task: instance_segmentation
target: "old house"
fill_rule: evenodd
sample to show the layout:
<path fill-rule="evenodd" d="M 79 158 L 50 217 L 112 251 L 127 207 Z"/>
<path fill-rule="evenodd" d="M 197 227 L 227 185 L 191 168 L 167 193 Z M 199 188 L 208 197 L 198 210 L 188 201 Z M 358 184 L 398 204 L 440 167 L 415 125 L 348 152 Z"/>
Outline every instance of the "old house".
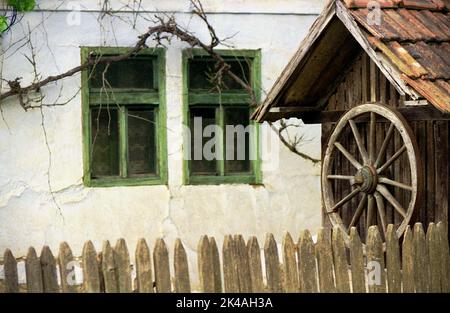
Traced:
<path fill-rule="evenodd" d="M 16 256 L 25 255 L 29 246 L 49 245 L 54 251 L 62 240 L 69 242 L 75 255 L 80 255 L 83 242 L 90 239 L 99 250 L 103 240 L 126 239 L 130 247 L 134 247 L 138 238 L 164 238 L 170 245 L 178 237 L 182 238 L 190 257 L 195 254 L 199 236 L 205 233 L 220 239 L 227 233 L 263 236 L 270 231 L 280 238 L 287 229 L 294 233 L 307 227 L 313 231 L 321 225 L 320 204 L 320 167 L 293 154 L 276 140 L 272 145 L 263 143 L 257 160 L 242 160 L 228 163 L 199 160 L 187 161 L 183 157 L 190 144 L 183 142 L 183 125 L 189 125 L 191 118 L 200 116 L 207 123 L 223 118 L 232 123 L 250 123 L 247 94 L 231 83 L 231 92 L 211 93 L 204 71 L 212 62 L 198 50 L 191 50 L 187 44 L 174 39 L 170 44 L 153 50 L 157 43 L 148 39 L 149 48 L 134 59 L 110 66 L 107 76 L 109 92 L 103 92 L 105 65 L 92 69 L 91 76 L 85 72 L 45 86 L 26 101 L 39 108 L 23 110 L 17 97 L 2 100 L 0 126 L 0 249 L 11 248 Z M 71 1 L 39 0 L 35 9 L 20 15 L 11 29 L 2 35 L 2 89 L 5 93 L 9 87 L 5 81 L 20 77 L 23 86 L 37 79 L 64 72 L 97 55 L 112 56 L 134 45 L 140 35 L 153 25 L 155 15 L 174 16 L 178 23 L 205 41 L 211 39 L 203 22 L 192 16 L 189 1 Z M 219 46 L 220 53 L 251 82 L 261 99 L 276 79 L 322 9 L 324 1 L 202 1 L 207 15 L 221 38 L 228 38 L 229 46 Z M 299 128 L 300 133 L 314 140 L 302 146 L 302 151 L 318 158 L 320 154 L 320 126 Z M 267 124 L 260 127 L 260 136 L 274 134 Z"/>
<path fill-rule="evenodd" d="M 253 116 L 258 121 L 274 121 L 282 118 L 297 117 L 308 123 L 322 123 L 322 196 L 324 224 L 338 226 L 347 232 L 351 226 L 357 226 L 364 237 L 369 225 L 377 225 L 386 232 L 386 224 L 396 224 L 398 236 L 402 234 L 407 225 L 419 221 L 425 224 L 440 221 L 448 222 L 449 185 L 450 51 L 450 33 L 449 2 L 437 0 L 397 1 L 330 1 L 302 44 L 269 93 L 265 101 Z"/>
<path fill-rule="evenodd" d="M 250 0 L 157 1 L 117 0 L 99 1 L 23 0 L 7 2 L 0 15 L 0 292 L 230 292 L 444 292 L 450 290 L 450 260 L 447 228 L 449 219 L 450 17 L 448 0 L 366 0 L 292 1 Z"/>

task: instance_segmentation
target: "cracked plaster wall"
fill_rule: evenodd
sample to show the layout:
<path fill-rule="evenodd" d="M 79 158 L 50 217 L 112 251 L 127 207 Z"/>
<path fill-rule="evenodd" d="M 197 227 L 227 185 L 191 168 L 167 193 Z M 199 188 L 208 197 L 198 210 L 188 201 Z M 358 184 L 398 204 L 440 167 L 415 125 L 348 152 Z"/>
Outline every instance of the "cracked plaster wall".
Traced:
<path fill-rule="evenodd" d="M 46 243 L 56 252 L 60 242 L 67 241 L 76 255 L 80 254 L 83 243 L 90 238 L 98 251 L 106 238 L 114 243 L 118 238 L 125 237 L 132 254 L 138 239 L 144 236 L 152 246 L 156 237 L 164 237 L 172 250 L 175 237 L 181 237 L 188 253 L 191 267 L 196 267 L 195 251 L 201 234 L 215 236 L 220 247 L 225 234 L 240 233 L 245 236 L 256 235 L 263 243 L 265 232 L 273 232 L 279 241 L 285 231 L 290 231 L 296 238 L 302 229 L 309 228 L 314 232 L 321 224 L 319 167 L 293 154 L 280 144 L 279 151 L 266 152 L 262 159 L 278 158 L 280 165 L 263 171 L 263 186 L 235 185 L 205 186 L 182 186 L 182 147 L 181 124 L 182 88 L 181 53 L 185 45 L 175 41 L 167 48 L 166 63 L 169 186 L 155 186 L 102 188 L 85 188 L 82 183 L 82 155 L 81 102 L 79 94 L 64 106 L 43 109 L 44 121 L 51 153 L 51 164 L 49 173 L 49 156 L 43 133 L 40 110 L 23 111 L 14 98 L 2 103 L 4 121 L 0 119 L 0 251 L 10 247 L 16 256 L 24 255 L 31 244 L 39 250 Z M 43 11 L 29 13 L 2 40 L 4 55 L 2 76 L 8 80 L 22 75 L 24 83 L 31 80 L 30 67 L 23 55 L 30 52 L 27 46 L 9 46 L 27 33 L 28 25 L 33 30 L 32 41 L 37 50 L 38 70 L 43 77 L 66 70 L 80 63 L 80 46 L 133 46 L 138 34 L 147 28 L 147 21 L 138 18 L 135 31 L 117 17 L 129 20 L 131 13 L 118 13 L 115 18 L 107 16 L 99 22 L 95 7 L 86 6 L 89 10 L 81 12 L 81 26 L 67 26 L 67 12 Z M 262 87 L 268 91 L 304 37 L 319 11 L 323 1 L 314 2 L 315 10 L 305 1 L 290 8 L 289 3 L 277 7 L 277 14 L 251 14 L 252 8 L 257 12 L 273 12 L 275 1 L 235 1 L 235 6 L 214 6 L 214 1 L 207 1 L 206 9 L 214 13 L 209 16 L 211 21 L 222 38 L 236 33 L 231 41 L 237 49 L 262 49 Z M 80 75 L 44 88 L 45 102 L 50 103 L 63 87 L 63 100 L 72 97 L 80 87 Z M 302 147 L 303 151 L 316 157 L 320 157 L 320 126 L 308 126 L 300 130 L 313 140 Z M 207 38 L 203 25 L 185 13 L 176 13 L 177 20 L 203 38 Z M 154 8 L 164 4 L 167 10 L 182 11 L 186 9 L 185 1 L 153 1 Z M 55 206 L 49 191 L 47 172 L 59 207 Z M 221 14 L 222 11 L 238 10 L 240 5 L 244 14 Z M 49 9 L 54 1 L 47 1 L 44 8 Z M 270 132 L 267 125 L 263 125 L 264 130 Z M 85 5 L 92 2 L 80 1 Z"/>

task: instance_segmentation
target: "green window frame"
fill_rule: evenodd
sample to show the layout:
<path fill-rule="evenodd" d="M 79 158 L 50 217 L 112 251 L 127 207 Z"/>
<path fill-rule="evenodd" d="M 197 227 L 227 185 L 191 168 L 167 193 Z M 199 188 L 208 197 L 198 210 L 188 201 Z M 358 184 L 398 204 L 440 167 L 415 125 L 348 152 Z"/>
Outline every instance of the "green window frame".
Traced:
<path fill-rule="evenodd" d="M 220 93 L 205 89 L 189 89 L 190 63 L 193 60 L 201 60 L 210 61 L 211 59 L 205 51 L 201 49 L 184 49 L 183 54 L 182 66 L 183 68 L 183 123 L 186 128 L 190 128 L 191 110 L 196 109 L 215 109 L 214 119 L 215 123 L 224 131 L 225 121 L 225 110 L 247 108 L 249 117 L 255 108 L 250 107 L 251 97 L 246 91 L 241 89 L 231 90 L 222 90 Z M 185 156 L 183 162 L 183 180 L 185 185 L 207 185 L 230 184 L 248 184 L 257 185 L 262 183 L 260 148 L 260 128 L 259 124 L 249 119 L 248 123 L 254 127 L 253 137 L 250 141 L 255 157 L 250 163 L 248 172 L 231 173 L 225 171 L 225 132 L 223 132 L 223 137 L 219 139 L 223 155 L 223 160 L 215 160 L 217 173 L 213 175 L 203 174 L 199 175 L 193 173 L 191 160 Z M 249 78 L 257 101 L 259 101 L 261 96 L 261 50 L 214 50 L 223 57 L 231 61 L 245 61 L 249 66 Z M 191 150 L 191 144 L 186 137 L 184 143 L 185 147 L 184 152 Z"/>
<path fill-rule="evenodd" d="M 148 48 L 139 52 L 136 57 L 151 62 L 152 76 L 149 80 L 153 87 L 137 88 L 130 87 L 122 88 L 113 87 L 106 92 L 101 88 L 89 87 L 92 70 L 86 70 L 81 73 L 83 152 L 83 181 L 85 186 L 92 187 L 134 186 L 147 185 L 167 185 L 168 180 L 167 163 L 166 123 L 165 74 L 165 48 Z M 93 177 L 93 166 L 92 123 L 94 110 L 100 111 L 106 107 L 117 113 L 118 134 L 117 134 L 117 157 L 110 157 L 114 154 L 109 154 L 110 158 L 119 158 L 113 162 L 118 162 L 118 173 L 114 175 Z M 131 165 L 129 151 L 129 141 L 128 132 L 130 124 L 128 120 L 132 117 L 139 119 L 140 115 L 134 115 L 129 111 L 138 111 L 142 114 L 151 114 L 153 126 L 146 129 L 152 132 L 149 136 L 152 142 L 146 142 L 150 147 L 153 158 L 152 165 L 146 165 L 152 168 L 151 173 L 136 175 L 131 175 Z M 81 60 L 84 64 L 92 54 L 100 56 L 115 55 L 126 53 L 131 48 L 113 47 L 81 47 Z M 145 75 L 141 71 L 138 75 Z M 100 112 L 96 120 L 100 119 Z M 110 130 L 108 125 L 108 139 Z"/>

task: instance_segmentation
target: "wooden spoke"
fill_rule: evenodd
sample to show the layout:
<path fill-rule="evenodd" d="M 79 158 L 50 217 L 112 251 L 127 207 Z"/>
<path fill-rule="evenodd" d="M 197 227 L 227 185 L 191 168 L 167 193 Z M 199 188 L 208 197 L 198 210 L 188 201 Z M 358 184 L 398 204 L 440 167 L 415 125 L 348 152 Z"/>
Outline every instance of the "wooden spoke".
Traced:
<path fill-rule="evenodd" d="M 377 158 L 374 164 L 374 167 L 377 168 L 380 164 L 382 160 L 382 158 L 385 153 L 389 142 L 391 138 L 395 128 L 394 124 L 391 123 L 389 129 L 383 142 L 382 146 L 380 150 Z"/>
<path fill-rule="evenodd" d="M 376 202 L 377 206 L 377 210 L 380 218 L 384 235 L 386 235 L 387 229 L 386 211 L 385 208 L 383 198 L 379 192 L 375 192 L 374 195 Z"/>
<path fill-rule="evenodd" d="M 375 204 L 373 195 L 369 194 L 368 196 L 367 211 L 366 229 L 372 225 L 372 222 L 374 218 L 374 204 Z"/>
<path fill-rule="evenodd" d="M 374 112 L 371 112 L 370 115 L 370 121 L 369 140 L 369 144 L 368 142 L 369 150 L 369 160 L 371 165 L 374 162 L 375 156 L 374 157 L 376 148 L 375 145 L 375 131 L 376 121 L 376 117 Z"/>
<path fill-rule="evenodd" d="M 331 210 L 332 212 L 336 212 L 338 208 L 342 207 L 343 205 L 349 201 L 354 197 L 361 191 L 357 188 L 358 189 L 355 189 L 349 194 L 337 203 L 335 204 Z"/>
<path fill-rule="evenodd" d="M 381 183 L 397 187 L 403 189 L 411 191 L 413 191 L 413 187 L 409 185 L 392 180 L 385 177 L 379 177 L 379 183 Z"/>
<path fill-rule="evenodd" d="M 350 180 L 350 181 L 354 179 L 354 176 L 340 175 L 328 175 L 327 177 L 328 179 L 345 180 Z"/>
<path fill-rule="evenodd" d="M 406 145 L 403 145 L 389 160 L 378 169 L 377 168 L 377 173 L 379 174 L 383 172 L 385 170 L 396 160 L 400 157 L 402 153 L 406 151 L 407 148 Z"/>
<path fill-rule="evenodd" d="M 364 194 L 353 216 L 348 228 L 350 228 L 356 225 L 356 224 L 359 220 L 364 208 L 367 201 L 367 194 Z"/>
<path fill-rule="evenodd" d="M 355 168 L 359 169 L 363 166 L 344 148 L 339 142 L 335 142 L 334 146 L 335 145 L 347 159 Z"/>
<path fill-rule="evenodd" d="M 406 213 L 405 211 L 395 198 L 392 195 L 386 187 L 382 185 L 378 185 L 376 188 L 377 191 L 392 205 L 401 216 L 405 218 L 406 217 Z"/>
<path fill-rule="evenodd" d="M 355 120 L 350 119 L 349 122 L 357 145 L 360 153 L 363 159 L 363 161 L 365 165 L 369 165 L 369 158 L 366 150 L 364 146 L 359 132 L 355 122 L 353 121 Z"/>

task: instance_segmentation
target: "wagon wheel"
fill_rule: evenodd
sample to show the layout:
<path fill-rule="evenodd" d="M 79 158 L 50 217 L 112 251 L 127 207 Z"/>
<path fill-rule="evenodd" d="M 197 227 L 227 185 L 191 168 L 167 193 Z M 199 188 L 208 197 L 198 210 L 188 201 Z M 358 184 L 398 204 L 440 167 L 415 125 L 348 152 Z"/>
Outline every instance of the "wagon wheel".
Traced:
<path fill-rule="evenodd" d="M 387 228 L 386 203 L 390 205 L 400 217 L 400 222 L 396 231 L 399 238 L 403 234 L 413 214 L 421 184 L 419 174 L 421 164 L 416 141 L 413 132 L 401 114 L 394 109 L 378 104 L 364 104 L 350 110 L 340 120 L 336 126 L 329 140 L 324 157 L 321 177 L 323 198 L 325 209 L 333 225 L 343 229 L 347 241 L 350 228 L 358 224 L 365 211 L 366 221 L 366 229 L 373 224 L 374 219 L 377 216 L 385 236 Z M 406 153 L 409 164 L 401 164 L 401 171 L 410 171 L 411 183 L 402 182 L 400 177 L 388 173 L 389 168 L 396 162 L 401 162 L 403 153 Z M 333 158 L 339 152 L 351 165 L 351 175 L 342 175 L 342 169 L 336 168 L 332 173 Z M 389 127 L 380 146 L 376 145 L 376 121 L 387 120 Z M 348 140 L 354 140 L 358 151 L 353 156 L 342 144 L 342 139 L 345 134 L 343 130 L 350 126 L 352 136 L 347 136 Z M 349 193 L 340 199 L 334 199 L 333 184 L 337 182 L 350 184 Z M 345 224 L 340 213 L 342 207 L 351 200 L 357 197 L 358 201 L 353 200 L 354 207 L 350 208 L 351 219 Z M 402 139 L 401 147 L 388 156 L 387 148 L 393 139 L 396 130 Z M 397 187 L 410 195 L 408 203 L 402 205 L 391 191 Z M 368 121 L 367 141 L 360 133 L 356 124 L 357 120 Z"/>

